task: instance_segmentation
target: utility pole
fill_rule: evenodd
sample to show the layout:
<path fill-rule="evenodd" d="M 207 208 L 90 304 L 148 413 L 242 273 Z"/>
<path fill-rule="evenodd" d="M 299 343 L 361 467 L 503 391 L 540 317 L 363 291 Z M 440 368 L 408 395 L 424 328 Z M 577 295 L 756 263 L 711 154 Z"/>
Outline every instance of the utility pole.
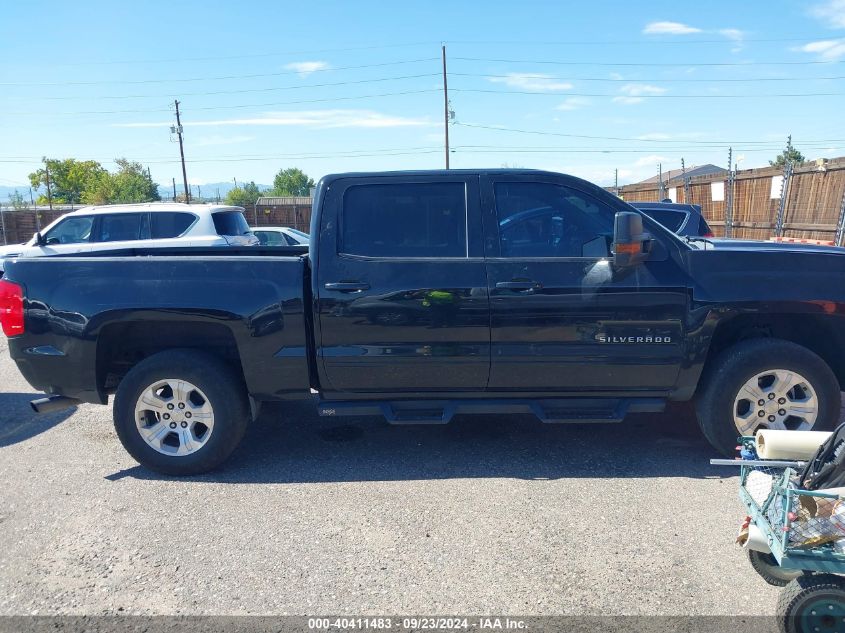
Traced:
<path fill-rule="evenodd" d="M 184 188 L 186 197 L 186 202 L 190 204 L 191 197 L 187 179 L 183 145 L 183 128 L 181 124 L 179 106 L 179 100 L 174 100 L 177 124 L 175 130 L 178 136 L 180 151 Z"/>
<path fill-rule="evenodd" d="M 198 198 L 201 202 L 202 198 L 201 193 L 201 189 L 200 185 L 197 185 L 198 191 L 197 199 Z"/>
<path fill-rule="evenodd" d="M 177 203 L 177 194 L 176 190 L 175 177 L 172 178 L 173 196 L 173 201 Z"/>
<path fill-rule="evenodd" d="M 618 175 L 618 169 L 619 168 L 615 169 L 615 194 L 618 198 L 619 196 Z"/>
<path fill-rule="evenodd" d="M 662 175 L 662 163 L 659 163 L 658 165 L 659 175 L 658 173 L 659 179 L 659 191 L 658 195 L 659 197 L 659 201 L 662 202 L 664 198 L 664 187 Z"/>
<path fill-rule="evenodd" d="M 220 202 L 220 199 L 219 188 L 220 187 L 216 188 L 216 201 L 219 205 Z"/>
<path fill-rule="evenodd" d="M 52 212 L 52 204 L 51 183 L 50 178 L 49 165 L 46 157 L 43 157 L 43 161 L 45 165 L 47 192 L 48 202 L 49 208 Z"/>
<path fill-rule="evenodd" d="M 450 167 L 449 127 L 449 107 L 448 90 L 447 77 L 446 54 L 446 48 L 444 43 L 442 46 L 442 73 L 444 97 L 444 122 L 445 144 L 445 167 L 448 171 Z"/>

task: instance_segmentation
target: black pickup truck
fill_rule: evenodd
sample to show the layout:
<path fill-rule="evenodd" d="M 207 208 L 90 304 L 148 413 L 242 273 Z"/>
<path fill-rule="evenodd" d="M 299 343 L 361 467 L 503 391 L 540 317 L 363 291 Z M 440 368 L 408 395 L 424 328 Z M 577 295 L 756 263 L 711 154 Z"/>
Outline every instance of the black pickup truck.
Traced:
<path fill-rule="evenodd" d="M 658 412 L 670 401 L 695 400 L 702 432 L 718 451 L 732 454 L 736 437 L 761 428 L 830 429 L 838 419 L 845 364 L 845 257 L 838 248 L 682 239 L 601 188 L 574 177 L 532 170 L 445 171 L 341 174 L 324 177 L 316 189 L 309 248 L 146 249 L 9 261 L 0 288 L 0 317 L 16 365 L 32 386 L 50 395 L 32 404 L 38 411 L 83 402 L 106 404 L 112 393 L 116 432 L 128 452 L 148 468 L 171 474 L 200 473 L 221 464 L 235 448 L 264 401 L 314 397 L 323 416 L 382 415 L 391 423 L 446 423 L 456 413 L 529 412 L 546 422 L 619 422 L 630 412 Z"/>

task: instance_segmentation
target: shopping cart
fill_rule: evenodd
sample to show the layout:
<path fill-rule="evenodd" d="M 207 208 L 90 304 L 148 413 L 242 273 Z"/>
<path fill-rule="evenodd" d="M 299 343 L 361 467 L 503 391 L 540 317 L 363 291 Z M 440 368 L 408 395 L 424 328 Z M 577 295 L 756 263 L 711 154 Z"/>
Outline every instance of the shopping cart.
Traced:
<path fill-rule="evenodd" d="M 749 514 L 742 530 L 748 530 L 746 547 L 751 565 L 767 583 L 784 588 L 779 598 L 776 611 L 781 631 L 786 633 L 845 632 L 845 514 L 845 499 L 838 495 L 800 489 L 795 486 L 797 472 L 804 462 L 749 459 L 740 460 L 710 460 L 713 465 L 739 465 L 741 473 L 739 495 Z M 742 437 L 742 454 L 756 456 L 753 437 Z"/>

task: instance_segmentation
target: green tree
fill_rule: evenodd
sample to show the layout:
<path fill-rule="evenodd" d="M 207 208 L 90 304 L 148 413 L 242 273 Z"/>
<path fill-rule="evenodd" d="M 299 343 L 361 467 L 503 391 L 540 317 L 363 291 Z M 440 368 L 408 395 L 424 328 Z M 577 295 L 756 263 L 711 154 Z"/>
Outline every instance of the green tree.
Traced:
<path fill-rule="evenodd" d="M 232 189 L 227 193 L 225 200 L 226 204 L 245 207 L 255 205 L 258 199 L 263 193 L 253 181 L 245 184 L 241 187 L 239 186 Z"/>
<path fill-rule="evenodd" d="M 781 168 L 785 166 L 786 162 L 790 162 L 794 164 L 799 164 L 805 161 L 804 155 L 792 145 L 791 138 L 791 134 L 788 138 L 787 147 L 780 155 L 778 155 L 774 161 L 769 161 L 770 165 L 772 166 Z"/>
<path fill-rule="evenodd" d="M 47 187 L 47 169 L 49 169 L 49 178 L 53 202 L 58 204 L 79 203 L 83 201 L 83 194 L 90 187 L 96 185 L 107 172 L 99 162 L 91 160 L 85 161 L 78 161 L 74 159 L 49 159 L 45 158 L 43 162 L 45 166 L 29 175 L 31 184 L 34 188 Z M 47 201 L 47 196 L 43 194 L 39 196 L 38 202 L 43 202 Z"/>
<path fill-rule="evenodd" d="M 19 210 L 24 208 L 27 206 L 25 201 L 22 195 L 16 190 L 12 193 L 8 195 L 9 203 L 15 210 Z"/>
<path fill-rule="evenodd" d="M 296 167 L 280 170 L 274 179 L 274 186 L 269 195 L 278 196 L 309 196 L 311 188 L 315 186 L 314 180 L 306 175 L 302 170 Z"/>
<path fill-rule="evenodd" d="M 127 160 L 126 158 L 118 158 L 114 160 L 118 167 L 118 172 L 110 174 L 111 186 L 111 195 L 108 202 L 115 203 L 125 203 L 159 201 L 160 197 L 157 186 L 152 180 L 147 169 L 140 163 Z"/>

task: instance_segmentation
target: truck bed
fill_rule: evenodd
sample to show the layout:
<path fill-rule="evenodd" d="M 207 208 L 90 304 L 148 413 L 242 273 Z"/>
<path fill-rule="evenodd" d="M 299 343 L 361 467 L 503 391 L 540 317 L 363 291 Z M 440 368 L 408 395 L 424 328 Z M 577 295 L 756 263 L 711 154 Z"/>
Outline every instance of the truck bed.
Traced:
<path fill-rule="evenodd" d="M 9 339 L 10 349 L 24 377 L 38 390 L 104 404 L 110 390 L 127 368 L 153 344 L 220 351 L 243 375 L 249 392 L 260 400 L 306 395 L 309 387 L 308 349 L 310 328 L 304 315 L 308 263 L 302 247 L 180 248 L 136 248 L 68 256 L 20 259 L 7 262 L 6 280 L 25 280 L 27 308 L 27 336 Z"/>

